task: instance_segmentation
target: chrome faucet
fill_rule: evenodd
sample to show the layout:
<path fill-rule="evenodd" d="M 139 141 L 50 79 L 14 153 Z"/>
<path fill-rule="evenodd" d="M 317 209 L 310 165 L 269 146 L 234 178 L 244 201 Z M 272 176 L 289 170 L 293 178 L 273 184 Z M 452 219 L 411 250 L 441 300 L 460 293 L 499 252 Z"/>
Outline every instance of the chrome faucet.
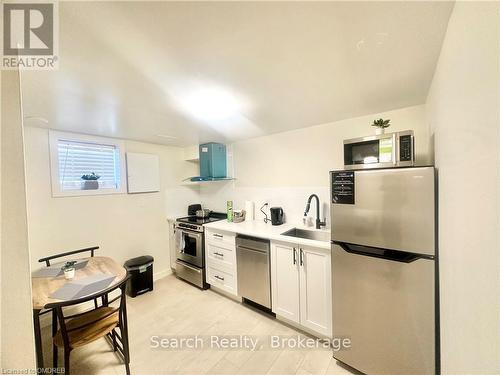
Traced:
<path fill-rule="evenodd" d="M 316 217 L 316 229 L 320 229 L 322 225 L 323 226 L 326 226 L 326 221 L 321 221 L 320 218 L 320 204 L 318 196 L 315 194 L 311 194 L 308 199 L 305 210 L 304 215 L 305 216 L 307 216 L 308 212 L 309 212 L 312 198 L 316 199 L 317 206 Z"/>

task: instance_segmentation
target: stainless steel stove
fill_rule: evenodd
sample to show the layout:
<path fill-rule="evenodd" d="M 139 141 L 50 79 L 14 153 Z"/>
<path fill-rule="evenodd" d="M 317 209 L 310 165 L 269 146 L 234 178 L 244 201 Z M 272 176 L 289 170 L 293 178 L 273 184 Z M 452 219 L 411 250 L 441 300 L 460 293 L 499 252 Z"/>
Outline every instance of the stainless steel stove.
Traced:
<path fill-rule="evenodd" d="M 190 216 L 178 218 L 175 225 L 175 244 L 177 257 L 176 262 L 176 275 L 200 288 L 205 289 L 209 286 L 206 284 L 205 265 L 205 259 L 204 250 L 205 246 L 204 235 L 204 229 L 203 224 L 226 219 L 227 215 L 223 213 L 212 212 L 207 218 L 198 218 L 195 216 Z"/>

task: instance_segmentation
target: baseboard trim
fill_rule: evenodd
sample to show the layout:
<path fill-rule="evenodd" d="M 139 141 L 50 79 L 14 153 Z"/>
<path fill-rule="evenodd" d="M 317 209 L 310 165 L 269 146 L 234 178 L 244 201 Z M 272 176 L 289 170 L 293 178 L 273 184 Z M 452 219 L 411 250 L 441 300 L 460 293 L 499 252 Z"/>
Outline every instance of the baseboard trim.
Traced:
<path fill-rule="evenodd" d="M 173 273 L 171 269 L 169 267 L 168 269 L 157 272 L 153 274 L 153 282 L 155 282 L 167 276 L 172 274 Z"/>
<path fill-rule="evenodd" d="M 210 290 L 225 297 L 237 302 L 242 303 L 242 298 L 236 295 L 230 293 L 226 291 L 211 285 L 209 289 Z"/>
<path fill-rule="evenodd" d="M 276 315 L 276 319 L 282 323 L 283 324 L 293 328 L 306 334 L 320 339 L 330 339 L 333 337 L 327 336 L 325 335 L 303 326 L 299 323 L 297 323 L 289 319 L 279 315 Z"/>

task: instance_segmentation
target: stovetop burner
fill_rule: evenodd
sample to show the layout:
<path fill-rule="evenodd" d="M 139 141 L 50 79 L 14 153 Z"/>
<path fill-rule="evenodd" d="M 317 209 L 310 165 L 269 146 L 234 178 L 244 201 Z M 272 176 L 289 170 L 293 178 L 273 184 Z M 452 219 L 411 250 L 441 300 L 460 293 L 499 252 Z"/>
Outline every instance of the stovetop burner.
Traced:
<path fill-rule="evenodd" d="M 213 213 L 210 213 L 209 217 L 203 218 L 199 218 L 195 216 L 190 216 L 179 218 L 178 217 L 176 221 L 181 222 L 201 225 L 217 221 L 222 220 L 227 218 L 227 215 L 224 213 L 211 212 Z"/>

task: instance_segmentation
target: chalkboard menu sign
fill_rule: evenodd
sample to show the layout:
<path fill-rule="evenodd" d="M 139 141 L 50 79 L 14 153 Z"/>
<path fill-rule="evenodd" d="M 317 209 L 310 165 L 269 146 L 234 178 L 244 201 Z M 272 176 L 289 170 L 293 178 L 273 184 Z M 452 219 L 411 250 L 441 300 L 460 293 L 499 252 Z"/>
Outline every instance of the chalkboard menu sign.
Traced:
<path fill-rule="evenodd" d="M 355 176 L 354 171 L 340 171 L 338 172 L 332 172 L 332 185 L 331 189 L 332 193 L 332 203 L 337 204 L 355 204 Z"/>

